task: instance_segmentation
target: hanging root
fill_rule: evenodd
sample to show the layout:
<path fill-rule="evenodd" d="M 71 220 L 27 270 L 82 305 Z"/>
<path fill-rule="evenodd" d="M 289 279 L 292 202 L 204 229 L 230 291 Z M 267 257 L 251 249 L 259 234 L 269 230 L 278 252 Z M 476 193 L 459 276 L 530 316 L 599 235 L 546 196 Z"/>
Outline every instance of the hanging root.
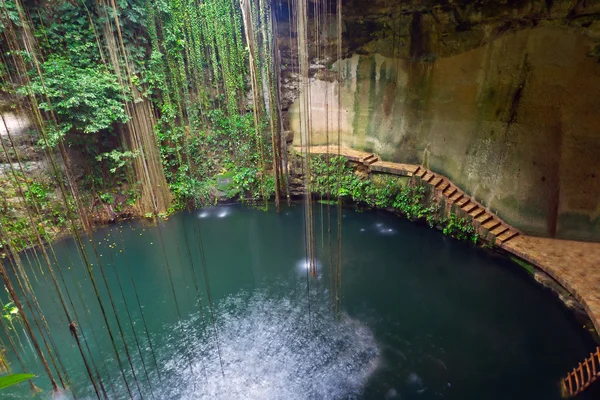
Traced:
<path fill-rule="evenodd" d="M 30 381 L 30 392 L 32 396 L 33 397 L 37 395 L 38 393 L 42 392 L 42 390 Z"/>
<path fill-rule="evenodd" d="M 74 339 L 78 340 L 78 336 L 76 323 L 72 321 L 69 325 L 69 329 L 70 333 Z"/>

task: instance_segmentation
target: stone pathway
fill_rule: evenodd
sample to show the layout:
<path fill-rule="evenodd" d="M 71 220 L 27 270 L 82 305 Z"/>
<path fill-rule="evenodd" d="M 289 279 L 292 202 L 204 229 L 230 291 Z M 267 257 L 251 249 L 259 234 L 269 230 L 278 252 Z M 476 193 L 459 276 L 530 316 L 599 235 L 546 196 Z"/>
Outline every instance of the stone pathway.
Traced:
<path fill-rule="evenodd" d="M 503 249 L 529 262 L 547 273 L 569 291 L 583 306 L 594 324 L 596 331 L 600 333 L 600 243 L 572 241 L 521 235 L 508 242 L 501 245 Z"/>
<path fill-rule="evenodd" d="M 341 155 L 351 161 L 361 163 L 372 171 L 419 178 L 424 182 L 434 187 L 437 195 L 443 196 L 448 204 L 455 206 L 459 214 L 471 219 L 478 232 L 482 233 L 487 240 L 494 242 L 506 251 L 520 257 L 545 272 L 557 281 L 571 293 L 585 309 L 594 325 L 596 332 L 600 333 L 600 243 L 561 240 L 523 235 L 515 228 L 506 223 L 455 185 L 446 177 L 417 165 L 380 161 L 376 155 L 347 148 L 341 148 L 339 154 L 337 146 L 311 146 L 310 154 L 320 154 Z M 301 152 L 301 147 L 295 147 L 296 151 Z"/>

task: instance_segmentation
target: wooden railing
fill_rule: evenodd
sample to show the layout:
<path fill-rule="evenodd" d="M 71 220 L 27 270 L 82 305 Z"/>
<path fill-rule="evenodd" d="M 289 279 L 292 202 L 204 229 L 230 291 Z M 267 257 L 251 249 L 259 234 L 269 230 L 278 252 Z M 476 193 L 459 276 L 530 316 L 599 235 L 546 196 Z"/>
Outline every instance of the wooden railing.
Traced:
<path fill-rule="evenodd" d="M 600 347 L 598 347 L 594 353 L 590 353 L 590 355 L 583 363 L 579 363 L 578 367 L 574 368 L 573 371 L 568 373 L 567 377 L 561 381 L 561 389 L 563 398 L 568 398 L 573 397 L 584 391 L 586 389 L 594 382 L 600 378 Z"/>

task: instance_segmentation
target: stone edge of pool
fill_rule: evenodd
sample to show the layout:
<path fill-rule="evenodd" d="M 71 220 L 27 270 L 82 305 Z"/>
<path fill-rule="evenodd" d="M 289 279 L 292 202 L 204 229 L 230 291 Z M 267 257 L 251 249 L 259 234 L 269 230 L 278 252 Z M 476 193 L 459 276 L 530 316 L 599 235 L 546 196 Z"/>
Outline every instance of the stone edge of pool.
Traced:
<path fill-rule="evenodd" d="M 308 151 L 312 154 L 326 154 L 343 156 L 350 161 L 361 164 L 367 168 L 369 172 L 377 172 L 409 177 L 417 177 L 424 183 L 433 186 L 436 198 L 444 198 L 449 206 L 456 205 L 459 214 L 470 219 L 481 237 L 487 242 L 497 244 L 499 248 L 530 263 L 548 275 L 575 297 L 584 309 L 595 328 L 597 341 L 600 334 L 600 264 L 600 243 L 546 238 L 524 235 L 518 230 L 505 222 L 462 190 L 446 177 L 418 165 L 397 163 L 382 161 L 374 154 L 344 147 L 330 146 L 311 146 Z M 293 146 L 298 153 L 307 152 L 305 147 Z"/>

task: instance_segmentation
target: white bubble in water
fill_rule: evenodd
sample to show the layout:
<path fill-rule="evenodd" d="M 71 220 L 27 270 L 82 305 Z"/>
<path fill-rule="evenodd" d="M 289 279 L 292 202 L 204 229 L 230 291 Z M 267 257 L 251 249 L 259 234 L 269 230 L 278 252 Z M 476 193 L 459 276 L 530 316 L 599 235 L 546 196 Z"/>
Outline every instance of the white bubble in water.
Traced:
<path fill-rule="evenodd" d="M 208 341 L 187 340 L 186 345 L 194 355 L 192 372 L 180 355 L 165 364 L 173 385 L 168 385 L 158 398 L 199 399 L 268 399 L 272 400 L 353 398 L 360 396 L 370 376 L 377 369 L 380 353 L 373 334 L 368 327 L 356 320 L 345 315 L 338 321 L 327 310 L 326 304 L 320 309 L 314 303 L 309 326 L 306 306 L 301 298 L 280 297 L 271 299 L 264 293 L 258 292 L 250 296 L 231 297 L 217 307 L 217 329 L 219 341 L 218 350 L 212 335 Z M 186 332 L 199 330 L 197 321 L 188 321 L 189 326 L 183 327 Z"/>
<path fill-rule="evenodd" d="M 58 390 L 53 392 L 52 395 L 52 399 L 55 400 L 68 400 L 72 398 L 72 396 L 68 394 L 68 391 L 62 389 L 58 389 Z"/>
<path fill-rule="evenodd" d="M 417 386 L 421 386 L 422 384 L 422 379 L 415 373 L 410 373 L 408 377 L 407 378 L 407 383 L 413 385 Z"/>

